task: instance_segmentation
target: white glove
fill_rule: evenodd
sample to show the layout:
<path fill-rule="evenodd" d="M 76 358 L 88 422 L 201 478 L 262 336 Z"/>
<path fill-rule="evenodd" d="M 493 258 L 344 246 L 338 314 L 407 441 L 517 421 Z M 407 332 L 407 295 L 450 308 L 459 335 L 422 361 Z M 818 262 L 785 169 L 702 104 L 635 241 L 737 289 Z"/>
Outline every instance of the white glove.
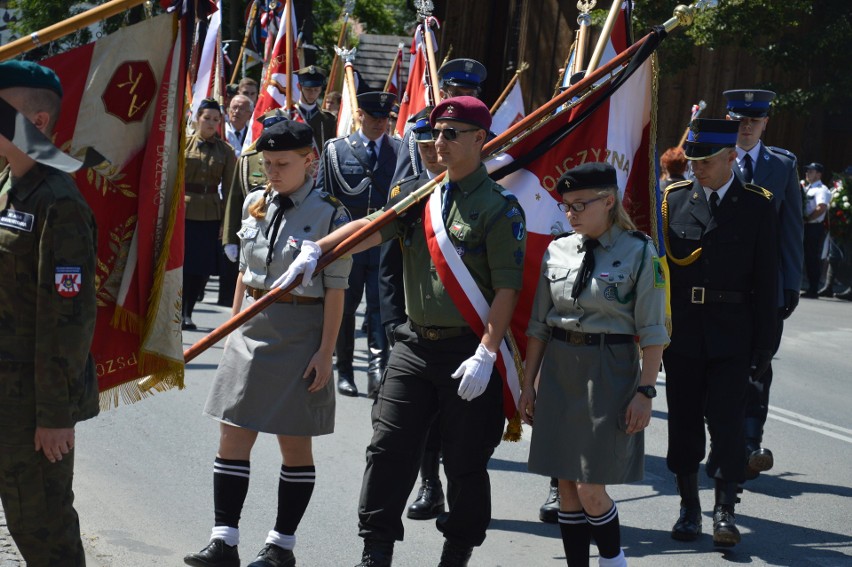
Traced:
<path fill-rule="evenodd" d="M 496 353 L 491 353 L 480 342 L 474 355 L 463 362 L 460 366 L 451 376 L 454 379 L 462 378 L 458 390 L 459 396 L 466 401 L 470 401 L 481 395 L 485 391 L 492 373 L 493 367 L 497 357 Z"/>
<path fill-rule="evenodd" d="M 232 262 L 237 262 L 238 257 L 239 249 L 238 245 L 234 244 L 224 244 L 224 253 L 228 260 Z"/>
<path fill-rule="evenodd" d="M 301 286 L 310 286 L 313 284 L 312 277 L 319 258 L 322 254 L 321 248 L 315 242 L 307 240 L 303 240 L 299 254 L 290 265 L 284 274 L 273 283 L 273 287 L 285 288 L 295 281 L 299 274 L 303 274 Z"/>

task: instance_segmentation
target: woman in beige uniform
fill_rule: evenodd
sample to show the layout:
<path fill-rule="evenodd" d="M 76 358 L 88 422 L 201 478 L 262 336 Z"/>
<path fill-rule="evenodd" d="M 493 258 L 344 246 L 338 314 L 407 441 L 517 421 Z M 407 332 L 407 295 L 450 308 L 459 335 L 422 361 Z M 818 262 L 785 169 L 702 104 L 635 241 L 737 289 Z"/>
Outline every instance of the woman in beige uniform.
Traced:
<path fill-rule="evenodd" d="M 615 169 L 608 164 L 588 163 L 566 172 L 556 184 L 574 231 L 555 239 L 546 251 L 528 330 L 526 380 L 518 408 L 524 420 L 533 427 L 529 463 L 530 471 L 559 479 L 560 503 L 559 522 L 568 565 L 588 567 L 590 539 L 595 538 L 602 567 L 627 565 L 620 544 L 620 530 L 616 506 L 606 492 L 606 485 L 640 481 L 644 466 L 644 431 L 651 419 L 651 403 L 664 345 L 668 343 L 665 321 L 665 284 L 653 242 L 636 229 L 619 200 Z M 640 372 L 640 348 L 644 359 Z M 533 386 L 538 375 L 538 394 Z"/>
<path fill-rule="evenodd" d="M 185 152 L 186 161 L 185 178 L 185 248 L 183 272 L 183 314 L 182 329 L 193 330 L 197 327 L 191 319 L 194 307 L 210 275 L 218 273 L 221 244 L 221 228 L 224 215 L 224 202 L 219 192 L 220 184 L 224 191 L 231 186 L 236 162 L 233 148 L 217 135 L 222 116 L 218 102 L 206 98 L 200 104 L 197 116 L 197 132 L 188 140 Z"/>
<path fill-rule="evenodd" d="M 239 519 L 248 488 L 251 450 L 259 432 L 276 434 L 282 455 L 278 493 L 278 512 L 276 522 L 252 567 L 279 567 L 296 565 L 293 553 L 296 529 L 311 499 L 315 478 L 311 437 L 334 432 L 335 400 L 334 384 L 330 381 L 333 351 L 342 316 L 344 291 L 347 286 L 351 258 L 346 257 L 328 266 L 314 284 L 288 293 L 229 335 L 203 413 L 220 422 L 220 444 L 214 464 L 214 497 L 215 523 L 209 545 L 199 552 L 184 557 L 187 564 L 200 567 L 238 567 Z M 244 202 L 240 240 L 239 275 L 234 304 L 234 313 L 249 306 L 268 292 L 296 257 L 304 241 L 316 241 L 349 221 L 349 214 L 339 201 L 315 188 L 310 169 L 313 160 L 311 128 L 305 124 L 287 120 L 265 129 L 258 142 L 268 180 L 267 189 L 249 194 Z"/>

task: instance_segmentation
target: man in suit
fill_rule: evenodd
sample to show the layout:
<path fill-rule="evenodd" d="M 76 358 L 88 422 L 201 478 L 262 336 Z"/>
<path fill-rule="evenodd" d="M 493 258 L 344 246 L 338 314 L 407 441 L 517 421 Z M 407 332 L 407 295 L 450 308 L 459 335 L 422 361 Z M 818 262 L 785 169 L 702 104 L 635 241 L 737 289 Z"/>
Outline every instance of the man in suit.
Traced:
<path fill-rule="evenodd" d="M 396 99 L 395 94 L 384 92 L 368 92 L 358 95 L 360 129 L 347 137 L 334 138 L 325 144 L 320 162 L 318 181 L 324 189 L 342 201 L 354 219 L 362 218 L 382 208 L 387 201 L 400 142 L 386 134 L 389 114 Z M 375 396 L 388 355 L 388 342 L 381 324 L 378 283 L 379 249 L 374 248 L 354 255 L 344 309 L 344 313 L 336 348 L 338 379 L 338 390 L 342 395 L 356 396 L 358 391 L 354 381 L 353 361 L 355 332 L 355 313 L 366 287 L 369 358 L 368 373 L 368 394 Z"/>
<path fill-rule="evenodd" d="M 321 109 L 318 100 L 327 81 L 325 70 L 315 66 L 311 65 L 297 71 L 298 83 L 300 93 L 300 99 L 293 109 L 301 116 L 303 121 L 312 127 L 314 134 L 314 138 L 317 149 L 322 149 L 325 143 L 336 136 L 337 120 L 333 114 Z"/>
<path fill-rule="evenodd" d="M 752 183 L 771 191 L 778 219 L 778 261 L 779 274 L 777 290 L 779 310 L 773 356 L 780 346 L 784 320 L 790 316 L 798 304 L 804 254 L 802 201 L 798 180 L 796 156 L 785 149 L 764 145 L 761 138 L 767 126 L 770 103 L 776 96 L 774 92 L 763 90 L 730 90 L 723 93 L 727 100 L 727 119 L 738 120 L 736 173 L 747 183 Z M 771 469 L 774 463 L 772 451 L 761 447 L 764 426 L 768 411 L 769 394 L 773 376 L 771 363 L 760 386 L 754 385 L 748 388 L 745 427 L 747 459 L 745 479 L 754 479 L 763 471 Z"/>
<path fill-rule="evenodd" d="M 745 184 L 731 171 L 736 158 L 737 122 L 723 120 L 697 119 L 692 122 L 685 152 L 692 164 L 695 178 L 670 185 L 663 199 L 663 225 L 671 282 L 672 338 L 663 356 L 667 375 L 668 437 L 667 465 L 676 476 L 682 511 L 670 534 L 676 540 L 691 541 L 701 534 L 701 509 L 698 494 L 697 470 L 705 454 L 705 417 L 712 447 L 705 469 L 715 483 L 715 503 L 713 519 L 713 541 L 717 546 L 732 546 L 740 541 L 734 514 L 738 484 L 744 480 L 745 442 L 743 429 L 747 388 L 752 380 L 760 383 L 771 358 L 776 339 L 778 256 L 777 216 L 770 192 L 752 184 Z"/>

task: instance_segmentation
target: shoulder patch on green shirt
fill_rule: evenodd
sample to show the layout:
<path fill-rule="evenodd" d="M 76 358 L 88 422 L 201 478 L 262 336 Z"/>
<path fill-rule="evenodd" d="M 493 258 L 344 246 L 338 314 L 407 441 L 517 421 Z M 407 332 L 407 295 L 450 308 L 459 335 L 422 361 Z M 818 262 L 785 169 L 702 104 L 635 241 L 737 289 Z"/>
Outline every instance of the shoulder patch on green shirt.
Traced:
<path fill-rule="evenodd" d="M 665 275 L 660 258 L 655 256 L 651 258 L 652 260 L 654 272 L 654 288 L 665 288 L 666 284 Z"/>

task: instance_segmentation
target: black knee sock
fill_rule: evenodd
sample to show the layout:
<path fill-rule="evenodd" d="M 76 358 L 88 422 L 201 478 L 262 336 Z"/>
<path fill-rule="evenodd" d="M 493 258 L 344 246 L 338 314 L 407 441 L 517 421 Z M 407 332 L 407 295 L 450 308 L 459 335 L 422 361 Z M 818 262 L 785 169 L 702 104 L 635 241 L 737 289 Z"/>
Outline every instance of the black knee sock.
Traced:
<path fill-rule="evenodd" d="M 249 461 L 233 460 L 222 459 L 217 457 L 214 463 L 214 494 L 215 526 L 228 526 L 237 529 L 241 512 L 248 490 L 250 466 Z"/>
<path fill-rule="evenodd" d="M 613 558 L 618 556 L 621 552 L 620 541 L 620 527 L 617 508 L 614 501 L 611 509 L 603 515 L 597 517 L 586 515 L 587 520 L 590 526 L 591 533 L 598 547 L 599 555 L 604 558 Z"/>
<path fill-rule="evenodd" d="M 274 530 L 280 534 L 289 535 L 294 535 L 310 501 L 315 483 L 315 466 L 289 467 L 282 464 L 278 492 L 278 512 Z"/>
<path fill-rule="evenodd" d="M 589 567 L 589 552 L 591 536 L 590 528 L 583 510 L 577 511 L 558 511 L 558 520 L 568 567 Z"/>

